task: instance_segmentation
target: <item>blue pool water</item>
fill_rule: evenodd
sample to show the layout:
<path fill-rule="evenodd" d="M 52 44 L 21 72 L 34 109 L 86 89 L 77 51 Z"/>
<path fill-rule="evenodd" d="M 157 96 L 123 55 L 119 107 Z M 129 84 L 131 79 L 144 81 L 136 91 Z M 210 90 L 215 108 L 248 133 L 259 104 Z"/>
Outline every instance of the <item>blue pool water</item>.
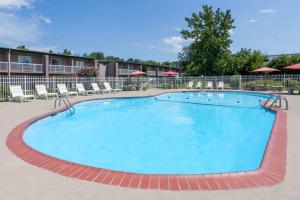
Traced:
<path fill-rule="evenodd" d="M 80 103 L 75 106 L 76 113 L 72 115 L 68 112 L 59 113 L 55 116 L 42 119 L 31 125 L 25 131 L 24 140 L 29 146 L 43 153 L 62 159 L 73 162 L 96 167 L 127 172 L 154 174 L 202 174 L 247 171 L 259 168 L 272 128 L 275 118 L 275 113 L 264 110 L 258 101 L 271 97 L 267 95 L 229 92 L 219 93 L 209 93 L 187 92 L 185 93 L 171 93 L 154 97 L 98 100 Z"/>

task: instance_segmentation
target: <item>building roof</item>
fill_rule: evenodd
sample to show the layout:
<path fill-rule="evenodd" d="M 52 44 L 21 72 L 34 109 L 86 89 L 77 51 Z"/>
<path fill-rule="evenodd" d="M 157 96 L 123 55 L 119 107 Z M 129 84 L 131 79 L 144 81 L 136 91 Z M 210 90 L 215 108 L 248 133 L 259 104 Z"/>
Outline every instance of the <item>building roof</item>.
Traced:
<path fill-rule="evenodd" d="M 30 50 L 25 50 L 21 49 L 11 48 L 0 47 L 0 50 L 13 51 L 15 52 L 30 53 L 45 55 L 59 56 L 64 57 L 74 58 L 87 59 L 91 59 L 95 60 L 91 57 L 87 57 L 75 55 L 68 55 L 57 53 L 45 52 Z"/>

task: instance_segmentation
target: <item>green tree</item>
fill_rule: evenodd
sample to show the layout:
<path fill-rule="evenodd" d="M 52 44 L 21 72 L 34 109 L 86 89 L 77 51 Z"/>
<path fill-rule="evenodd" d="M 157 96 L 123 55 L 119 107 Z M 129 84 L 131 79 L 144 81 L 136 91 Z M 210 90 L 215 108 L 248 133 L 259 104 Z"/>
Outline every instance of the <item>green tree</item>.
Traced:
<path fill-rule="evenodd" d="M 103 52 L 97 51 L 95 52 L 91 52 L 88 56 L 95 59 L 99 60 L 103 60 L 105 57 Z"/>
<path fill-rule="evenodd" d="M 265 65 L 266 60 L 267 62 L 267 57 L 264 55 L 259 51 L 253 51 L 250 49 L 241 49 L 240 51 L 234 54 L 226 54 L 220 63 L 221 65 L 222 72 L 221 74 L 231 75 L 240 74 L 247 75 L 245 74 L 250 74 L 252 71 Z"/>
<path fill-rule="evenodd" d="M 212 7 L 207 5 L 203 5 L 203 11 L 197 13 L 193 13 L 191 18 L 186 18 L 188 29 L 180 31 L 184 39 L 191 40 L 192 42 L 188 49 L 188 56 L 184 56 L 189 59 L 187 65 L 187 71 L 189 75 L 213 75 L 221 73 L 221 66 L 222 60 L 228 52 L 230 52 L 229 48 L 232 42 L 230 38 L 230 31 L 235 28 L 233 24 L 234 22 L 230 10 L 222 11 L 218 8 L 215 12 Z"/>
<path fill-rule="evenodd" d="M 124 60 L 118 57 L 112 56 L 107 56 L 106 55 L 105 60 L 116 61 L 124 61 Z"/>
<path fill-rule="evenodd" d="M 143 61 L 143 64 L 151 65 L 155 65 L 159 66 L 162 65 L 158 62 L 153 60 L 146 60 L 148 61 Z"/>
<path fill-rule="evenodd" d="M 281 70 L 285 67 L 288 66 L 295 64 L 300 63 L 300 55 L 296 55 L 290 56 L 282 55 L 284 56 L 281 56 L 277 58 L 272 60 L 268 63 L 268 67 L 269 67 Z"/>
<path fill-rule="evenodd" d="M 25 45 L 21 45 L 17 47 L 17 49 L 24 50 L 28 50 L 28 49 Z"/>
<path fill-rule="evenodd" d="M 71 51 L 67 49 L 64 49 L 63 54 L 66 55 L 72 55 Z"/>
<path fill-rule="evenodd" d="M 130 63 L 134 62 L 134 59 L 133 58 L 129 58 L 128 57 L 127 62 L 132 62 Z"/>
<path fill-rule="evenodd" d="M 173 62 L 166 61 L 161 63 L 162 66 L 171 68 L 174 64 Z"/>
<path fill-rule="evenodd" d="M 189 47 L 184 47 L 182 53 L 181 51 L 178 55 L 178 60 L 179 60 L 178 62 L 180 67 L 182 67 L 183 71 L 188 72 L 188 74 L 195 74 L 192 72 L 187 70 L 191 70 L 194 68 L 190 67 L 189 68 L 190 62 L 190 58 Z"/>

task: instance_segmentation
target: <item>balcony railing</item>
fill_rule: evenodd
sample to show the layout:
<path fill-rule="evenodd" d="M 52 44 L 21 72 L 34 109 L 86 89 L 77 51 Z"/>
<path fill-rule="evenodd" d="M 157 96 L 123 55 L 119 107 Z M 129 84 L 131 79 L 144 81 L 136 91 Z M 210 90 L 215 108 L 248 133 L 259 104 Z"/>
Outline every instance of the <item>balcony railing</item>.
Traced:
<path fill-rule="evenodd" d="M 158 76 L 164 76 L 164 72 L 162 71 L 158 71 Z"/>
<path fill-rule="evenodd" d="M 156 76 L 156 71 L 147 71 L 147 75 L 150 76 Z"/>
<path fill-rule="evenodd" d="M 8 63 L 6 62 L 0 62 L 0 72 L 8 72 Z"/>
<path fill-rule="evenodd" d="M 78 66 L 73 66 L 57 65 L 49 65 L 49 73 L 53 73 L 64 74 L 76 73 L 79 72 L 82 67 Z"/>
<path fill-rule="evenodd" d="M 138 70 L 124 69 L 118 69 L 117 72 L 118 75 L 128 75 L 133 72 Z"/>
<path fill-rule="evenodd" d="M 43 66 L 45 65 L 41 64 L 25 63 L 21 63 L 11 62 L 10 65 L 11 69 L 10 70 L 11 72 L 20 73 L 43 73 Z"/>

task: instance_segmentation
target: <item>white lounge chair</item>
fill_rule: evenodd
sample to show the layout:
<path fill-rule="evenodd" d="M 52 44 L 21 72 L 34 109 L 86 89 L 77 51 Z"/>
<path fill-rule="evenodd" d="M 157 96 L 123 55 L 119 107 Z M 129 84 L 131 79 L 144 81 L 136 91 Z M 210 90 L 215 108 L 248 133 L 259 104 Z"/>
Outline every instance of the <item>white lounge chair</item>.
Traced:
<path fill-rule="evenodd" d="M 104 91 L 100 89 L 97 83 L 91 83 L 93 90 L 95 93 L 104 93 Z"/>
<path fill-rule="evenodd" d="M 60 95 L 67 96 L 74 95 L 78 96 L 78 93 L 76 92 L 69 92 L 67 89 L 65 84 L 57 84 L 57 85 Z"/>
<path fill-rule="evenodd" d="M 23 102 L 23 100 L 32 99 L 36 100 L 34 95 L 24 95 L 21 85 L 16 85 L 14 86 L 10 85 L 9 88 L 10 86 L 11 97 L 8 98 L 11 100 L 21 100 L 19 101 Z"/>
<path fill-rule="evenodd" d="M 218 82 L 217 89 L 222 88 L 220 89 L 224 90 L 224 83 L 225 82 L 222 81 Z"/>
<path fill-rule="evenodd" d="M 193 81 L 189 81 L 191 82 L 188 82 L 188 84 L 187 88 L 192 89 L 193 89 Z"/>
<path fill-rule="evenodd" d="M 37 92 L 38 96 L 39 97 L 48 99 L 48 97 L 58 97 L 58 93 L 48 93 L 45 85 L 43 84 L 38 84 L 40 85 L 35 85 L 35 88 Z"/>
<path fill-rule="evenodd" d="M 210 88 L 212 91 L 213 87 L 213 82 L 212 81 L 208 81 L 206 87 L 206 88 Z"/>
<path fill-rule="evenodd" d="M 198 89 L 202 89 L 202 82 L 200 81 L 198 81 L 196 87 Z"/>
<path fill-rule="evenodd" d="M 104 82 L 103 84 L 105 88 L 104 92 L 105 91 L 110 92 L 117 92 L 122 90 L 120 89 L 113 89 L 108 82 Z"/>
<path fill-rule="evenodd" d="M 94 90 L 85 90 L 85 89 L 82 83 L 76 83 L 76 87 L 79 94 L 86 95 L 95 93 Z"/>

